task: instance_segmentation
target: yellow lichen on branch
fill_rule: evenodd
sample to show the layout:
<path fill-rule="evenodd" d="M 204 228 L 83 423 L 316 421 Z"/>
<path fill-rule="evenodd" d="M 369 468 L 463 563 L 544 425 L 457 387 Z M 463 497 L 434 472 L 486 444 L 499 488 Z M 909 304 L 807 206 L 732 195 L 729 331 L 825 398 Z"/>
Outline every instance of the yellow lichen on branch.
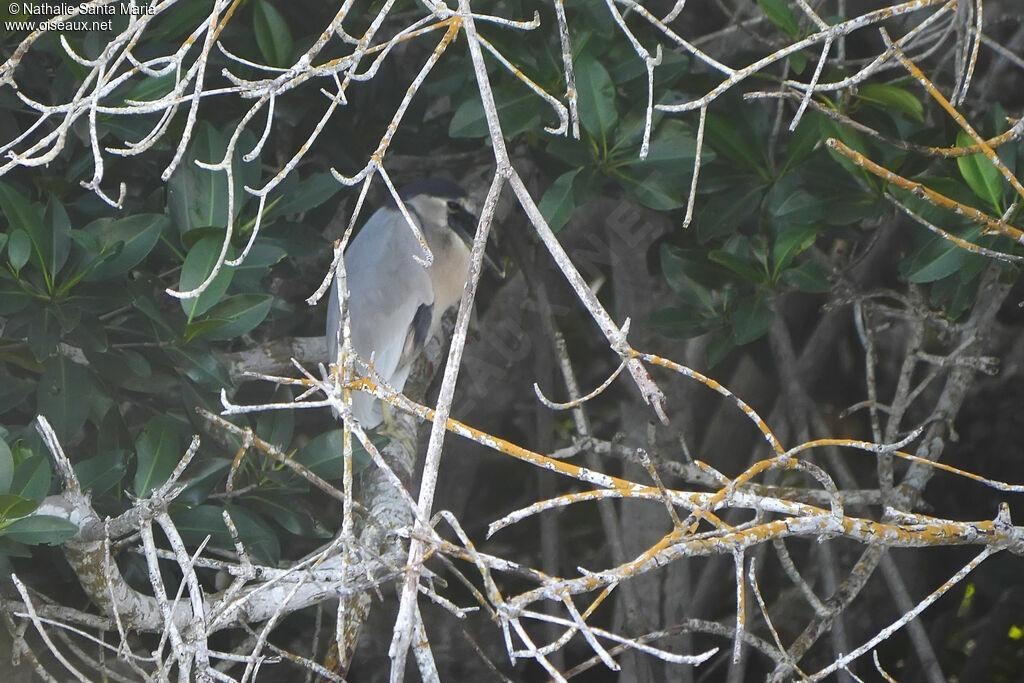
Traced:
<path fill-rule="evenodd" d="M 993 217 L 979 210 L 952 199 L 922 184 L 895 173 L 878 164 L 833 137 L 825 141 L 827 146 L 839 153 L 855 165 L 937 206 L 967 217 L 983 226 L 986 234 L 999 234 L 1019 242 L 1024 242 L 1024 232 L 1001 219 Z"/>

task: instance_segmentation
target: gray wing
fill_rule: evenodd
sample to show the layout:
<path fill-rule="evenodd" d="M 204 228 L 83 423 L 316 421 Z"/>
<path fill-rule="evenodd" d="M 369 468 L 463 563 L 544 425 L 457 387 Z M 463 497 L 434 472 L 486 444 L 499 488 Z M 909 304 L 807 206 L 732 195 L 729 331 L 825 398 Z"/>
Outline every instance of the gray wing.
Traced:
<path fill-rule="evenodd" d="M 354 349 L 366 361 L 373 359 L 375 371 L 400 392 L 408 375 L 409 352 L 424 342 L 431 318 L 429 310 L 433 302 L 433 291 L 428 272 L 411 257 L 419 253 L 420 247 L 399 212 L 389 209 L 380 209 L 369 220 L 346 251 L 345 259 L 349 297 L 349 312 Z M 338 284 L 335 279 L 329 303 L 327 330 L 329 363 L 337 359 L 341 317 Z M 381 422 L 380 408 L 377 401 L 366 395 L 358 394 L 353 399 L 353 411 L 365 428 L 372 428 Z M 426 306 L 426 316 L 420 311 Z"/>

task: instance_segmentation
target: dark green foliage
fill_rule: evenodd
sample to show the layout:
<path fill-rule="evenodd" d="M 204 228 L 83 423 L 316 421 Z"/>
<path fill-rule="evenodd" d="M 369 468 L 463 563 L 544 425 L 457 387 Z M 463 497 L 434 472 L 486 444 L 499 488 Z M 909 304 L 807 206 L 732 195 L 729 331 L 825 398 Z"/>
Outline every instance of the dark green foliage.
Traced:
<path fill-rule="evenodd" d="M 87 177 L 92 158 L 87 143 L 71 141 L 65 162 L 31 173 L 12 173 L 0 181 L 0 314 L 4 319 L 0 353 L 0 527 L 0 559 L 26 556 L 26 545 L 59 543 L 75 532 L 73 525 L 33 513 L 45 496 L 58 491 L 49 456 L 35 430 L 35 415 L 46 415 L 72 462 L 77 477 L 98 508 L 114 515 L 132 504 L 127 494 L 145 497 L 158 488 L 178 463 L 193 432 L 209 435 L 193 408 L 217 409 L 219 390 L 236 388 L 219 356 L 232 341 L 270 323 L 295 327 L 294 318 L 308 313 L 302 301 L 285 300 L 267 290 L 268 277 L 278 268 L 293 270 L 321 253 L 326 244 L 315 232 L 288 222 L 327 203 L 340 189 L 325 168 L 307 165 L 297 169 L 269 203 L 261 224 L 262 235 L 240 267 L 225 266 L 203 296 L 174 302 L 163 290 L 192 288 L 205 280 L 224 245 L 229 205 L 226 175 L 194 164 L 221 162 L 235 123 L 226 109 L 200 119 L 181 163 L 165 187 L 158 176 L 171 157 L 170 140 L 156 147 L 152 159 L 116 162 L 107 171 L 131 176 L 125 206 L 119 211 L 100 205 L 76 181 Z M 279 508 L 289 506 L 288 532 L 313 539 L 320 533 L 310 510 L 294 505 L 294 493 L 309 489 L 302 479 L 257 455 L 250 455 L 237 478 L 242 485 L 255 484 L 251 501 L 242 495 L 232 509 L 244 541 L 264 561 L 276 561 L 280 544 L 260 515 L 279 519 Z M 257 138 L 248 130 L 240 136 L 233 156 L 235 233 L 227 247 L 229 256 L 242 252 L 253 230 L 256 204 L 244 189 L 266 182 L 258 155 L 248 163 L 241 158 L 254 147 Z M 176 503 L 176 515 L 205 502 L 212 491 L 223 487 L 228 465 L 214 439 L 209 439 L 182 480 L 188 485 Z M 288 30 L 279 13 L 264 2 L 253 13 L 259 41 L 269 35 L 281 59 L 288 58 L 281 38 Z M 294 437 L 291 415 L 273 414 L 249 423 L 287 451 Z M 171 83 L 165 79 L 144 79 L 125 89 L 125 98 L 144 100 L 160 96 Z M 115 144 L 121 135 L 135 140 L 149 129 L 127 132 L 122 121 L 101 121 L 102 144 Z M 0 125 L 5 140 L 17 135 L 6 118 Z M 177 33 L 169 21 L 160 28 Z"/>

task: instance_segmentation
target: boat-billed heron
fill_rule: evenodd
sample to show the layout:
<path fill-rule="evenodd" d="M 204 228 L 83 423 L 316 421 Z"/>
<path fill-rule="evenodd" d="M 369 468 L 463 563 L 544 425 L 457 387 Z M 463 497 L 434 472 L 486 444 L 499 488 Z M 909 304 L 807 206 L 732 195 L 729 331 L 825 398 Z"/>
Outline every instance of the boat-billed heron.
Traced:
<path fill-rule="evenodd" d="M 425 267 L 413 257 L 424 257 L 420 243 L 393 200 L 375 212 L 352 241 L 344 254 L 352 344 L 355 351 L 382 378 L 397 391 L 402 391 L 414 361 L 427 343 L 439 331 L 442 315 L 460 300 L 468 275 L 476 218 L 464 190 L 451 180 L 429 179 L 401 188 L 399 195 L 409 214 L 419 227 L 433 256 L 432 265 Z M 332 287 L 327 316 L 326 333 L 330 364 L 336 362 L 342 333 L 339 282 L 337 276 Z M 358 391 L 352 395 L 352 412 L 364 428 L 371 429 L 382 423 L 383 417 L 380 401 L 367 394 Z M 489 240 L 485 254 L 487 263 L 501 273 L 494 242 Z"/>

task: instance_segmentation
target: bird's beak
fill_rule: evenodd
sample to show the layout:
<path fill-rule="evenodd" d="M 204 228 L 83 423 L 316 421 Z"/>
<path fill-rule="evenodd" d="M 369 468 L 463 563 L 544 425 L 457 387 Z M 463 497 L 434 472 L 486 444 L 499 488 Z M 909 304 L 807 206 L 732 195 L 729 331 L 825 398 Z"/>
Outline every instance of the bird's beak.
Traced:
<path fill-rule="evenodd" d="M 467 211 L 460 211 L 449 215 L 449 225 L 463 240 L 470 247 L 474 238 L 478 217 Z M 505 267 L 495 237 L 494 226 L 492 225 L 485 248 L 484 257 L 485 263 L 501 278 L 505 277 Z"/>

